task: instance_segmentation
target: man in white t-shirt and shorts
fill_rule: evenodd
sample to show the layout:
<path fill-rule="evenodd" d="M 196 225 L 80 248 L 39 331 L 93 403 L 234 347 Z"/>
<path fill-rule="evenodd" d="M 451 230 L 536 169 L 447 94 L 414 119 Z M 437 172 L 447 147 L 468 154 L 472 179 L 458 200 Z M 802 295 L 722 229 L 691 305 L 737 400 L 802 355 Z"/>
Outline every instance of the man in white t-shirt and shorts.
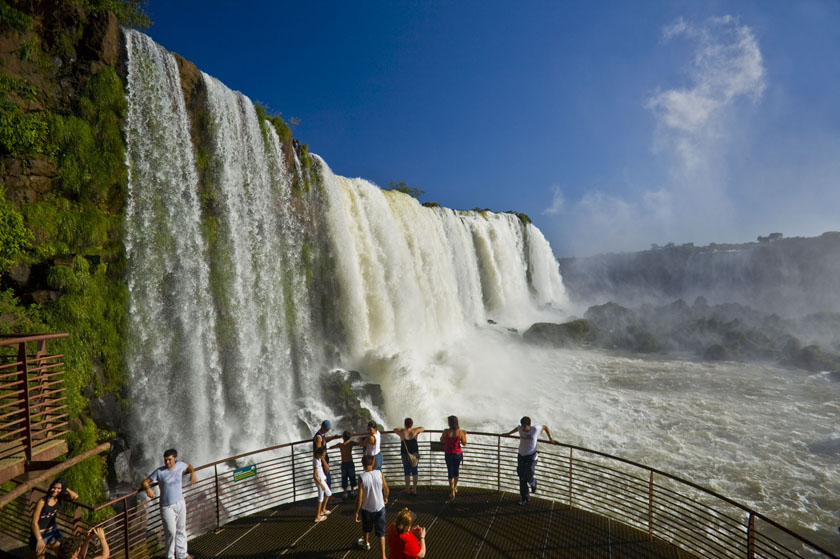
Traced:
<path fill-rule="evenodd" d="M 369 536 L 375 529 L 375 535 L 380 539 L 381 559 L 386 559 L 385 546 L 386 525 L 385 520 L 385 506 L 388 500 L 389 490 L 383 471 L 374 469 L 375 458 L 371 455 L 364 455 L 362 461 L 364 471 L 359 477 L 359 488 L 355 512 L 355 520 L 362 523 L 363 537 L 356 542 L 361 549 L 370 550 Z"/>
<path fill-rule="evenodd" d="M 510 431 L 508 435 L 519 432 L 520 440 L 517 461 L 517 474 L 519 478 L 521 499 L 519 505 L 527 505 L 530 498 L 529 492 L 536 492 L 536 486 L 535 471 L 538 459 L 537 446 L 538 438 L 541 432 L 545 431 L 549 441 L 554 443 L 548 425 L 532 425 L 530 417 L 526 416 L 521 418 L 520 425 Z"/>

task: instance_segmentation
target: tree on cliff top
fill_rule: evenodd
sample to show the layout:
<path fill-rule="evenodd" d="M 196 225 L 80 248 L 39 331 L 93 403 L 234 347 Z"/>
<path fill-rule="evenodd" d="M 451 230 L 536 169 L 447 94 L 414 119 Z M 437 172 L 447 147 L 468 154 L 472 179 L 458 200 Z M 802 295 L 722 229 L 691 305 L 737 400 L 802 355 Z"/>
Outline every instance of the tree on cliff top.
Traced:
<path fill-rule="evenodd" d="M 426 192 L 423 190 L 412 187 L 408 185 L 403 181 L 398 182 L 390 181 L 389 186 L 386 190 L 391 190 L 398 191 L 411 196 L 418 199 Z"/>

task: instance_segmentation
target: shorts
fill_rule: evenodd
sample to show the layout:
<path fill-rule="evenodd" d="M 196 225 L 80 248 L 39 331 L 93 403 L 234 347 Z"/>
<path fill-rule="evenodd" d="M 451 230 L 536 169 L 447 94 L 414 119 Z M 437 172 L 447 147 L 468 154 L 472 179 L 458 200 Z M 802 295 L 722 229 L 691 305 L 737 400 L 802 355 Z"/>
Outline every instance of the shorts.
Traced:
<path fill-rule="evenodd" d="M 377 511 L 371 512 L 363 509 L 360 511 L 361 515 L 362 527 L 364 533 L 369 533 L 375 530 L 375 535 L 378 537 L 384 537 L 386 532 L 386 526 L 385 522 L 386 514 L 385 507 L 384 507 Z"/>
<path fill-rule="evenodd" d="M 57 526 L 53 526 L 41 531 L 41 535 L 46 545 L 49 545 L 55 542 L 62 542 L 62 536 Z M 34 551 L 37 547 L 37 540 L 34 535 L 30 535 L 29 544 L 30 549 Z"/>
<path fill-rule="evenodd" d="M 401 454 L 401 457 L 404 470 L 404 475 L 407 476 L 413 475 L 416 476 L 418 475 L 418 466 L 412 466 L 408 459 L 408 456 L 404 454 Z"/>
<path fill-rule="evenodd" d="M 325 480 L 321 480 L 327 488 L 322 488 L 320 484 L 317 484 L 318 494 L 318 503 L 323 502 L 325 497 L 330 497 L 332 494 L 330 489 Z"/>
<path fill-rule="evenodd" d="M 448 479 L 451 479 L 459 477 L 459 471 L 463 458 L 463 453 L 445 453 L 445 459 L 447 467 Z"/>
<path fill-rule="evenodd" d="M 351 460 L 350 462 L 341 462 L 341 487 L 346 490 L 350 487 L 355 488 L 356 484 L 355 465 Z"/>

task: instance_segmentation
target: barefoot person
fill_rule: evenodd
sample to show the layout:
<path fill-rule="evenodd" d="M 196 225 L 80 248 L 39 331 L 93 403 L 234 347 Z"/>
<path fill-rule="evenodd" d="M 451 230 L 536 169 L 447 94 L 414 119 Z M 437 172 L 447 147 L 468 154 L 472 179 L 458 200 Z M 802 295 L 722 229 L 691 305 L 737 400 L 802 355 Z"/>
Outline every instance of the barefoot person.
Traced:
<path fill-rule="evenodd" d="M 326 448 L 326 443 L 340 437 L 337 435 L 327 437 L 326 434 L 331 428 L 331 423 L 329 419 L 322 421 L 320 428 L 313 436 L 313 453 L 322 447 Z M 326 484 L 328 488 L 331 488 L 332 477 L 331 472 L 327 470 L 325 473 L 326 475 Z M 324 458 L 325 463 L 329 465 L 329 455 L 325 453 Z"/>
<path fill-rule="evenodd" d="M 520 438 L 517 460 L 517 474 L 519 478 L 521 499 L 519 505 L 526 505 L 530 500 L 529 490 L 536 493 L 537 487 L 535 476 L 535 471 L 538 459 L 537 446 L 538 438 L 541 432 L 545 432 L 550 442 L 554 442 L 547 425 L 532 425 L 531 417 L 525 416 L 521 418 L 520 425 L 506 434 L 510 435 L 518 431 Z"/>
<path fill-rule="evenodd" d="M 36 559 L 43 559 L 48 551 L 55 552 L 61 544 L 62 535 L 57 526 L 57 516 L 64 501 L 68 499 L 78 500 L 78 494 L 68 488 L 66 482 L 62 477 L 51 483 L 45 496 L 37 501 L 31 517 L 31 534 L 28 547 L 35 552 Z"/>
<path fill-rule="evenodd" d="M 329 472 L 329 465 L 325 460 L 326 448 L 322 446 L 317 449 L 314 453 L 313 466 L 314 464 L 314 477 L 318 491 L 318 499 L 315 522 L 325 521 L 330 511 L 326 510 L 329 498 L 332 494 L 327 482 L 327 474 L 324 472 Z"/>
<path fill-rule="evenodd" d="M 404 508 L 399 512 L 395 521 L 388 526 L 387 531 L 387 537 L 389 552 L 389 559 L 412 559 L 416 558 L 421 559 L 425 557 L 426 551 L 426 528 L 415 525 L 412 529 L 413 518 L 413 514 L 408 508 Z"/>
<path fill-rule="evenodd" d="M 195 471 L 191 465 L 177 459 L 177 450 L 169 449 L 164 452 L 164 466 L 159 467 L 143 481 L 142 486 L 150 499 L 156 497 L 150 483 L 158 482 L 160 490 L 160 509 L 162 522 L 166 539 L 166 547 L 167 559 L 187 559 L 186 515 L 186 506 L 182 491 L 182 478 L 185 472 L 190 472 L 190 484 L 196 484 L 196 478 Z"/>
<path fill-rule="evenodd" d="M 89 543 L 93 534 L 98 538 L 100 546 L 100 553 L 90 559 L 109 559 L 110 555 L 110 551 L 103 527 L 97 527 L 88 531 L 87 534 L 79 534 L 73 538 L 71 542 L 63 542 L 57 555 L 57 559 L 85 559 Z"/>
<path fill-rule="evenodd" d="M 424 432 L 424 427 L 413 427 L 413 420 L 407 417 L 404 421 L 404 428 L 395 428 L 394 432 L 398 434 L 402 440 L 401 449 L 401 458 L 405 475 L 405 490 L 411 495 L 417 495 L 419 452 L 418 442 L 416 438 L 418 434 Z M 409 483 L 413 477 L 413 488 Z"/>
<path fill-rule="evenodd" d="M 457 486 L 460 466 L 463 461 L 462 447 L 467 445 L 467 441 L 466 432 L 460 429 L 457 416 L 452 415 L 447 418 L 448 422 L 449 428 L 444 430 L 440 438 L 444 445 L 444 450 L 450 489 L 450 499 L 454 499 L 457 492 Z"/>
<path fill-rule="evenodd" d="M 370 550 L 369 535 L 374 531 L 380 542 L 381 558 L 386 559 L 385 549 L 385 506 L 388 500 L 389 490 L 383 471 L 374 469 L 375 461 L 373 455 L 364 455 L 362 461 L 364 471 L 359 477 L 359 488 L 355 512 L 355 520 L 362 523 L 363 536 L 356 544 L 363 549 Z"/>

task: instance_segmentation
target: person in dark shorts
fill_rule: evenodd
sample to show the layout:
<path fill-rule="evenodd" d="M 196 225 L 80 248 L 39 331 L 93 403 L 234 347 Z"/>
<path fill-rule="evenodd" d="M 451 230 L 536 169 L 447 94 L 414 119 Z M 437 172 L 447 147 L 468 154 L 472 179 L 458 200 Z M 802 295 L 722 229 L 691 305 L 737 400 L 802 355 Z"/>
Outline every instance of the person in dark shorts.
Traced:
<path fill-rule="evenodd" d="M 355 466 L 352 455 L 352 448 L 360 443 L 351 440 L 351 434 L 349 430 L 345 430 L 342 434 L 343 442 L 335 444 L 330 449 L 339 448 L 341 455 L 341 486 L 343 490 L 342 498 L 353 497 L 356 489 L 356 481 Z"/>
<path fill-rule="evenodd" d="M 359 488 L 355 512 L 355 520 L 362 523 L 363 537 L 358 540 L 357 545 L 363 549 L 370 550 L 369 535 L 374 531 L 380 542 L 381 558 L 386 559 L 385 536 L 386 532 L 385 515 L 385 506 L 388 500 L 389 490 L 384 474 L 381 470 L 374 470 L 375 459 L 373 455 L 364 455 L 362 461 L 364 471 L 359 477 Z"/>
<path fill-rule="evenodd" d="M 419 473 L 418 469 L 419 455 L 419 449 L 416 436 L 424 431 L 424 427 L 414 427 L 412 418 L 406 418 L 404 421 L 404 428 L 395 428 L 394 432 L 398 434 L 402 440 L 401 449 L 401 458 L 405 475 L 405 490 L 409 495 L 417 495 L 417 486 Z M 411 455 L 415 457 L 412 465 Z M 410 483 L 413 479 L 413 489 Z"/>
<path fill-rule="evenodd" d="M 62 477 L 51 483 L 45 496 L 37 501 L 31 517 L 31 535 L 29 541 L 29 548 L 35 552 L 36 559 L 43 559 L 48 551 L 56 552 L 61 544 L 62 535 L 57 526 L 57 516 L 64 501 L 68 499 L 78 500 L 78 494 L 68 488 L 66 482 Z"/>

